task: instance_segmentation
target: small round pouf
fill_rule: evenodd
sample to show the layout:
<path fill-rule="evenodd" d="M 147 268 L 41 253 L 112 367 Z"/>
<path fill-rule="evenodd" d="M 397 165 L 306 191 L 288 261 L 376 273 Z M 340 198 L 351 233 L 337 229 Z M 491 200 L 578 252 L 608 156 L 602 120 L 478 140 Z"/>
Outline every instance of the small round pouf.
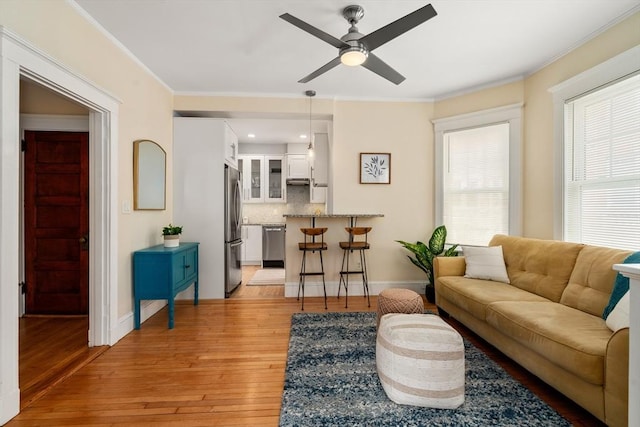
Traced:
<path fill-rule="evenodd" d="M 455 409 L 464 403 L 465 377 L 464 345 L 461 335 L 436 315 L 422 314 L 387 314 L 382 317 L 376 340 L 376 364 L 379 378 L 388 398 L 399 404 L 446 409 Z"/>
<path fill-rule="evenodd" d="M 424 303 L 422 297 L 417 293 L 408 289 L 385 289 L 378 295 L 377 320 L 377 325 L 379 325 L 382 316 L 389 313 L 404 313 L 408 314 L 415 313 L 420 314 L 424 313 Z"/>

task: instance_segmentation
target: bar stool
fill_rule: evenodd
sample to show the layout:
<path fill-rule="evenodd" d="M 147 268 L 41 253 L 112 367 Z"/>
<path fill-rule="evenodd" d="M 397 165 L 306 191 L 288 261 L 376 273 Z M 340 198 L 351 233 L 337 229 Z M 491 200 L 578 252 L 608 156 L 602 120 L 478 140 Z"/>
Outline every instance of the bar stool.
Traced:
<path fill-rule="evenodd" d="M 364 295 L 367 299 L 368 305 L 370 308 L 370 300 L 369 295 L 368 280 L 365 251 L 369 249 L 370 245 L 367 240 L 367 234 L 371 231 L 372 227 L 346 227 L 345 229 L 349 234 L 349 241 L 339 243 L 340 248 L 344 250 L 343 255 L 338 293 L 338 299 L 340 295 L 340 289 L 344 284 L 345 292 L 345 309 L 348 305 L 348 283 L 350 274 L 361 274 L 362 276 Z M 356 270 L 350 270 L 349 261 L 350 255 L 354 251 L 359 251 L 360 259 L 360 269 Z M 356 236 L 364 236 L 364 240 L 356 241 Z"/>
<path fill-rule="evenodd" d="M 304 236 L 304 242 L 298 242 L 299 249 L 303 252 L 300 274 L 298 293 L 298 301 L 300 298 L 300 292 L 302 289 L 302 310 L 304 310 L 304 296 L 305 280 L 306 276 L 313 276 L 322 275 L 322 280 L 324 293 L 325 309 L 327 309 L 327 297 L 323 264 L 322 251 L 327 250 L 327 245 L 324 241 L 324 233 L 329 229 L 326 227 L 321 227 L 317 228 L 302 228 L 300 229 Z M 307 253 L 309 252 L 314 253 L 317 251 L 320 258 L 320 271 L 308 272 L 306 269 Z M 317 236 L 320 236 L 321 242 L 316 242 Z"/>

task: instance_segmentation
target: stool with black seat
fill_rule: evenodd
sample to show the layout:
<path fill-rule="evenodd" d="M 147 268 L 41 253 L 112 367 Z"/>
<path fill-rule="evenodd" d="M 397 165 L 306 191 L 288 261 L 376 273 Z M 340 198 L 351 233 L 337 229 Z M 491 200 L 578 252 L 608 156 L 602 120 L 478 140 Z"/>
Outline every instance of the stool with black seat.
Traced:
<path fill-rule="evenodd" d="M 306 276 L 322 276 L 322 281 L 324 293 L 325 309 L 327 309 L 327 298 L 322 253 L 323 251 L 327 250 L 327 245 L 324 241 L 324 233 L 329 229 L 326 227 L 317 227 L 312 228 L 302 228 L 300 229 L 304 236 L 304 242 L 298 242 L 299 249 L 303 252 L 300 274 L 298 293 L 298 301 L 300 298 L 300 291 L 302 291 L 302 311 L 304 309 L 305 280 Z M 306 271 L 307 255 L 309 252 L 313 253 L 318 252 L 320 261 L 320 271 L 314 271 L 310 272 Z M 320 237 L 320 242 L 315 240 Z"/>
<path fill-rule="evenodd" d="M 349 234 L 349 241 L 339 242 L 340 248 L 344 250 L 340 274 L 340 278 L 338 294 L 339 299 L 341 287 L 344 286 L 345 292 L 345 309 L 348 305 L 348 291 L 349 275 L 354 274 L 360 274 L 362 278 L 364 297 L 367 298 L 368 305 L 370 308 L 370 302 L 366 261 L 365 251 L 371 248 L 366 235 L 371 231 L 372 227 L 346 227 L 345 229 Z M 360 264 L 359 269 L 353 270 L 350 269 L 350 254 L 358 250 L 360 258 Z M 357 236 L 363 236 L 364 240 L 357 240 Z"/>

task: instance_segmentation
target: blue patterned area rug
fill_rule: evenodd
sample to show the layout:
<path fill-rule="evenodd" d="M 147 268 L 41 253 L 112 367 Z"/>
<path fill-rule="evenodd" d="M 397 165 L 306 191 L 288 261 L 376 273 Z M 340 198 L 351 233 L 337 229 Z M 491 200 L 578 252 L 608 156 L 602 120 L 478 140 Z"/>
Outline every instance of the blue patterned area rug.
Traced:
<path fill-rule="evenodd" d="M 435 426 L 570 426 L 569 422 L 524 386 L 515 380 L 497 364 L 465 339 L 466 368 L 465 403 L 459 408 L 452 410 L 417 407 L 397 404 L 388 399 L 378 379 L 375 361 L 376 313 L 361 313 L 293 314 L 285 381 L 280 418 L 280 426 Z"/>

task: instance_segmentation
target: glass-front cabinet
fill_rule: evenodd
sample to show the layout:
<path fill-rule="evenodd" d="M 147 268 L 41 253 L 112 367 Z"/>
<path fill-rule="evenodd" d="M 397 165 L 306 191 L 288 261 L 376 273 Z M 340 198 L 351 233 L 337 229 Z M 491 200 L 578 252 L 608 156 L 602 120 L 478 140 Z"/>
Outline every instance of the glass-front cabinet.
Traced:
<path fill-rule="evenodd" d="M 286 201 L 285 188 L 285 178 L 282 173 L 284 156 L 248 155 L 238 156 L 238 168 L 242 172 L 243 180 L 243 198 L 245 203 L 277 203 Z"/>
<path fill-rule="evenodd" d="M 285 178 L 283 174 L 283 156 L 265 156 L 266 171 L 265 177 L 268 187 L 265 196 L 265 202 L 285 202 L 284 188 Z"/>
<path fill-rule="evenodd" d="M 242 173 L 243 193 L 243 202 L 263 202 L 264 198 L 263 171 L 264 156 L 238 156 L 238 170 Z"/>

